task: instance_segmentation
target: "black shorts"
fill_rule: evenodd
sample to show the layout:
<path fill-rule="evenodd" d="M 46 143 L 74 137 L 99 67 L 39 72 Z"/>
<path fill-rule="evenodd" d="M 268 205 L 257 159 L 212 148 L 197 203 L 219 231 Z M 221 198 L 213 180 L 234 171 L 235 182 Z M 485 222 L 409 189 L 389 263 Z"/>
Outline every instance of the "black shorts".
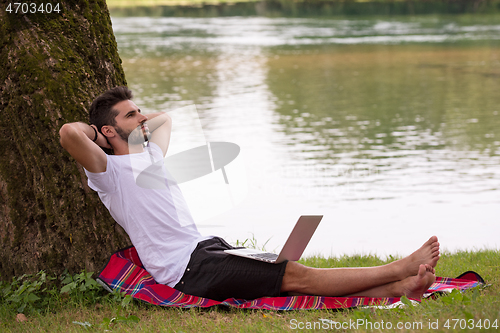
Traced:
<path fill-rule="evenodd" d="M 174 288 L 187 294 L 198 296 L 220 301 L 230 298 L 253 299 L 268 296 L 279 296 L 282 282 L 287 262 L 273 264 L 227 254 L 223 250 L 235 248 L 220 238 L 216 237 L 200 242 L 192 254 L 184 275 Z"/>

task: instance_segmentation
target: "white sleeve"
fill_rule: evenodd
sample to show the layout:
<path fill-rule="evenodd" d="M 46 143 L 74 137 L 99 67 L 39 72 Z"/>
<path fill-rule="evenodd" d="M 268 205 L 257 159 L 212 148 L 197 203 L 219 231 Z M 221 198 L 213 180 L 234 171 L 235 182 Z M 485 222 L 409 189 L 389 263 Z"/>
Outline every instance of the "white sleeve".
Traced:
<path fill-rule="evenodd" d="M 114 181 L 116 174 L 116 166 L 112 158 L 108 155 L 107 162 L 106 171 L 99 173 L 93 173 L 85 169 L 84 169 L 86 174 L 88 178 L 88 184 L 91 189 L 97 192 L 104 192 L 111 193 L 117 191 L 116 181 Z"/>

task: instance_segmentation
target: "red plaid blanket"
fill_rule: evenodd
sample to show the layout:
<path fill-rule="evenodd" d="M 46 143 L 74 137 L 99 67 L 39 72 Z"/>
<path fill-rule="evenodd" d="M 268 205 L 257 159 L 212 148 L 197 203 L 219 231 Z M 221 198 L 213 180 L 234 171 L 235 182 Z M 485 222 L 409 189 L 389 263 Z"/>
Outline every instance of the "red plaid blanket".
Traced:
<path fill-rule="evenodd" d="M 181 307 L 185 308 L 194 307 L 210 307 L 216 305 L 223 305 L 240 308 L 253 309 L 285 310 L 306 309 L 333 309 L 348 308 L 360 306 L 370 306 L 389 305 L 399 302 L 400 298 L 341 297 L 309 296 L 265 297 L 253 300 L 236 299 L 230 298 L 221 302 L 205 298 L 185 294 L 165 285 L 158 284 L 148 272 L 144 269 L 136 251 L 134 247 L 129 247 L 113 254 L 106 266 L 102 271 L 97 279 L 108 291 L 117 290 L 140 300 L 156 305 Z M 463 291 L 477 286 L 485 282 L 477 273 L 467 272 L 455 279 L 438 277 L 428 291 L 429 294 L 456 289 Z"/>

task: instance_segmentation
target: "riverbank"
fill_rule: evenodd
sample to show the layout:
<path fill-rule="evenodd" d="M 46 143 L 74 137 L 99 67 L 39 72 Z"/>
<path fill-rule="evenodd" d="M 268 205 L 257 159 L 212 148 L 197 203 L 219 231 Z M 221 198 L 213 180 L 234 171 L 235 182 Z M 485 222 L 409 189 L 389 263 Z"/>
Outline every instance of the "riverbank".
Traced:
<path fill-rule="evenodd" d="M 456 276 L 468 270 L 479 272 L 490 286 L 482 289 L 474 289 L 463 294 L 457 293 L 431 300 L 426 300 L 417 306 L 391 310 L 359 309 L 336 312 L 325 310 L 280 312 L 260 310 L 256 311 L 229 309 L 224 307 L 205 309 L 189 309 L 165 308 L 128 300 L 115 296 L 104 296 L 90 287 L 90 282 L 80 275 L 80 284 L 66 289 L 76 291 L 62 294 L 58 290 L 52 287 L 35 296 L 40 298 L 49 297 L 50 301 L 45 308 L 25 308 L 26 321 L 20 322 L 16 320 L 17 312 L 5 302 L 4 297 L 6 285 L 1 285 L 0 304 L 0 332 L 101 332 L 105 330 L 114 330 L 122 332 L 202 332 L 252 332 L 293 331 L 308 324 L 322 323 L 326 320 L 336 322 L 358 322 L 362 320 L 373 325 L 391 324 L 394 329 L 398 324 L 406 326 L 405 332 L 455 332 L 468 325 L 475 325 L 470 331 L 484 331 L 487 325 L 492 330 L 500 325 L 500 301 L 498 297 L 500 281 L 500 251 L 481 250 L 483 251 L 448 253 L 443 254 L 437 266 L 437 273 L 441 276 Z M 373 256 L 345 256 L 337 258 L 310 257 L 301 261 L 305 264 L 318 267 L 370 266 L 384 264 L 396 258 L 385 261 Z M 351 332 L 372 331 L 364 326 L 353 326 L 345 331 Z M 89 284 L 82 292 L 78 292 L 81 286 Z"/>
<path fill-rule="evenodd" d="M 205 4 L 221 4 L 225 3 L 248 2 L 256 2 L 259 0 L 144 0 L 140 1 L 128 0 L 107 0 L 106 3 L 110 9 L 116 8 L 135 7 L 165 6 L 193 6 Z"/>
<path fill-rule="evenodd" d="M 130 0 L 107 0 L 108 7 L 112 8 L 119 7 L 155 6 L 166 6 L 206 4 L 217 4 L 243 2 L 258 2 L 262 0 L 142 0 L 138 1 Z M 411 1 L 405 0 L 353 0 L 349 1 L 339 0 L 316 0 L 314 1 L 300 0 L 298 1 L 288 1 L 296 3 L 299 2 L 314 4 L 322 3 L 335 3 L 348 5 L 354 3 L 375 3 L 396 4 L 407 3 L 411 5 L 417 5 L 420 3 L 425 3 L 456 5 L 461 3 L 466 4 L 470 4 L 476 7 L 483 6 L 490 3 L 497 3 L 497 0 L 486 0 L 488 1 L 480 0 L 464 0 L 460 1 L 438 0 L 431 1 L 425 0 L 415 0 Z"/>
<path fill-rule="evenodd" d="M 389 0 L 369 1 L 363 0 L 355 1 L 317 0 L 309 1 L 305 0 L 289 1 L 267 0 L 144 0 L 139 2 L 130 0 L 108 0 L 107 4 L 112 16 L 185 17 L 253 16 L 272 17 L 337 17 L 342 16 L 433 15 L 466 14 L 480 13 L 485 14 L 493 14 L 500 13 L 500 0 L 472 1 L 465 0 L 409 1 L 400 0 L 393 1 Z"/>

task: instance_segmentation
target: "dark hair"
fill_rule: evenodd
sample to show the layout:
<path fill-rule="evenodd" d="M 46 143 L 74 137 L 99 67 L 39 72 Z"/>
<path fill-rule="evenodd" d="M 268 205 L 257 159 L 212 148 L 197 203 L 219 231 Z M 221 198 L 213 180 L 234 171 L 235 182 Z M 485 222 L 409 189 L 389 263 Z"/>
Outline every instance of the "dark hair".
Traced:
<path fill-rule="evenodd" d="M 114 110 L 113 107 L 118 103 L 122 101 L 129 100 L 133 98 L 132 92 L 128 88 L 124 86 L 118 86 L 107 91 L 99 96 L 95 99 L 90 107 L 89 112 L 89 122 L 97 127 L 100 133 L 101 131 L 101 127 L 107 125 L 114 126 L 116 123 L 115 117 L 118 115 L 118 111 Z"/>

